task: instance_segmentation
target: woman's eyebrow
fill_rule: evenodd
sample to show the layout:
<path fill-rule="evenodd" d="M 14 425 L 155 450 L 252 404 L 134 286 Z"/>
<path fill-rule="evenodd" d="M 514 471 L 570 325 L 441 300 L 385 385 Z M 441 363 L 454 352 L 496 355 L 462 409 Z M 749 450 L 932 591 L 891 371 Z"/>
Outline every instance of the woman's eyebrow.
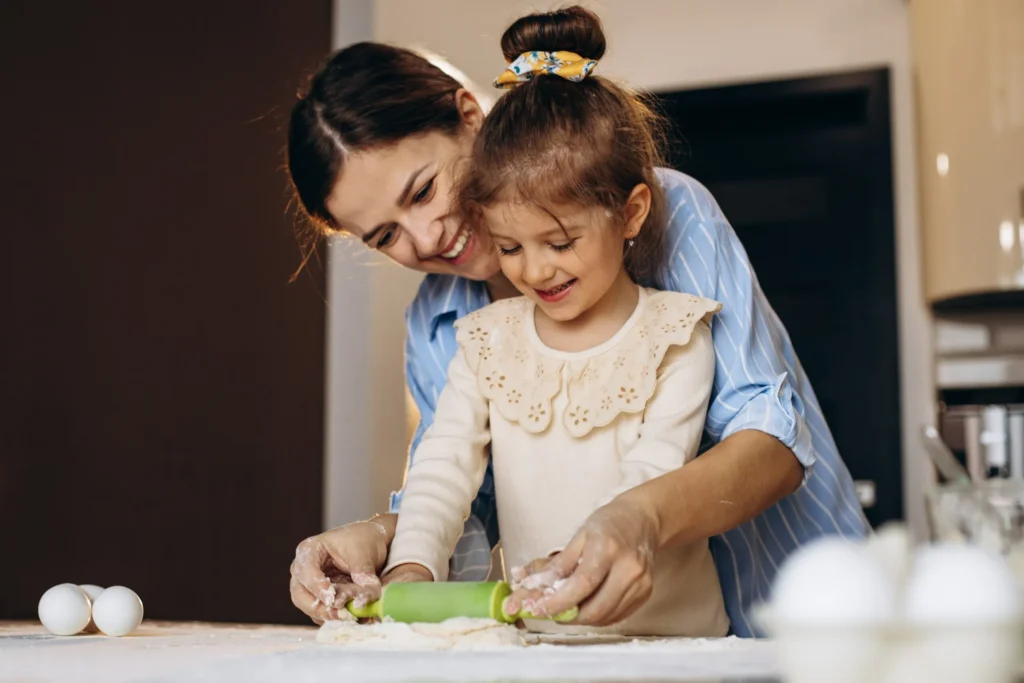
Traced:
<path fill-rule="evenodd" d="M 399 196 L 395 205 L 400 207 L 405 204 L 415 182 L 419 176 L 429 164 L 425 164 L 416 170 L 410 175 Z"/>

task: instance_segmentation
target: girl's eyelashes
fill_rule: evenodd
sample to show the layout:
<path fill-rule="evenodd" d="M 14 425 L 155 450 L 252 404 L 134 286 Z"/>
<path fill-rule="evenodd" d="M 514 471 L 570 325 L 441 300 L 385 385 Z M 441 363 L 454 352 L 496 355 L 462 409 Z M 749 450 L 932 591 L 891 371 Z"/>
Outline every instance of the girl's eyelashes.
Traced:
<path fill-rule="evenodd" d="M 565 252 L 570 250 L 575 246 L 576 239 L 573 239 L 568 242 L 560 244 L 549 244 L 548 246 L 553 250 L 557 252 Z M 520 252 L 522 248 L 521 246 L 509 247 L 508 248 L 498 245 L 499 254 L 505 256 L 514 255 Z"/>
<path fill-rule="evenodd" d="M 413 204 L 421 204 L 427 202 L 432 197 L 436 176 L 432 178 L 413 196 L 412 201 Z"/>

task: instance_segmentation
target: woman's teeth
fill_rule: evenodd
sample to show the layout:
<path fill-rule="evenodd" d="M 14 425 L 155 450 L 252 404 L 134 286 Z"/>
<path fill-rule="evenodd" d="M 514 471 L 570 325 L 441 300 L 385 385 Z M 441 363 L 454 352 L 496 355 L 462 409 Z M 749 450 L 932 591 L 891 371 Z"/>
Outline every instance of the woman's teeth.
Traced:
<path fill-rule="evenodd" d="M 461 254 L 469 240 L 470 234 L 468 229 L 462 229 L 459 233 L 457 238 L 453 246 L 449 251 L 442 253 L 442 257 L 448 259 L 455 259 Z"/>

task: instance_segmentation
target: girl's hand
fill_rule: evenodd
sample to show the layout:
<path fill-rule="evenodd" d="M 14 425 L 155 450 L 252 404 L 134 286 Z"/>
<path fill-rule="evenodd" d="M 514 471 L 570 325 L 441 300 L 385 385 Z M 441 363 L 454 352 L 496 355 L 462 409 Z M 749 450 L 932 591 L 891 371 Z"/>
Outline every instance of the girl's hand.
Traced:
<path fill-rule="evenodd" d="M 652 593 L 654 556 L 659 536 L 657 518 L 643 502 L 631 500 L 628 492 L 592 513 L 564 550 L 552 557 L 535 561 L 526 567 L 514 569 L 512 575 L 515 590 L 506 603 L 507 612 L 516 613 L 522 610 L 540 616 L 551 616 L 579 605 L 580 613 L 574 624 L 604 626 L 620 622 L 632 614 L 646 602 Z"/>
<path fill-rule="evenodd" d="M 418 582 L 433 582 L 434 578 L 431 572 L 421 565 L 409 563 L 411 564 L 403 564 L 395 567 L 383 577 L 384 586 L 391 583 Z"/>
<path fill-rule="evenodd" d="M 298 545 L 291 569 L 290 587 L 293 604 L 319 624 L 327 620 L 344 619 L 345 605 L 351 600 L 370 602 L 380 598 L 381 584 L 377 574 L 385 564 L 390 543 L 393 538 L 396 522 L 396 515 L 383 515 L 368 521 L 354 523 L 333 529 L 306 539 Z"/>

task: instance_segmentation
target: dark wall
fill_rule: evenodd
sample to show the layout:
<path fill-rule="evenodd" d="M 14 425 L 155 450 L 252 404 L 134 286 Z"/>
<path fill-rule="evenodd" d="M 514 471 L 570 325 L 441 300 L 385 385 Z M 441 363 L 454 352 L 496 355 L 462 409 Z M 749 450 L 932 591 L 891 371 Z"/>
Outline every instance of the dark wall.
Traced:
<path fill-rule="evenodd" d="M 148 617 L 250 621 L 302 621 L 287 599 L 288 566 L 297 541 L 320 527 L 325 326 L 322 271 L 316 264 L 293 285 L 287 281 L 299 263 L 282 164 L 287 114 L 298 87 L 330 50 L 330 0 L 154 4 L 123 0 L 97 3 L 5 2 L 0 10 L 0 127 L 3 143 L 0 171 L 0 516 L 4 549 L 0 566 L 0 618 L 32 618 L 43 590 L 63 581 L 129 585 L 143 596 Z"/>
<path fill-rule="evenodd" d="M 672 165 L 698 178 L 712 191 L 745 247 L 767 298 L 786 327 L 802 365 L 808 375 L 838 448 L 854 478 L 875 487 L 875 501 L 865 511 L 873 525 L 902 518 L 902 493 L 898 330 L 897 321 L 896 250 L 888 70 L 884 69 L 660 94 L 661 104 L 675 131 Z"/>

